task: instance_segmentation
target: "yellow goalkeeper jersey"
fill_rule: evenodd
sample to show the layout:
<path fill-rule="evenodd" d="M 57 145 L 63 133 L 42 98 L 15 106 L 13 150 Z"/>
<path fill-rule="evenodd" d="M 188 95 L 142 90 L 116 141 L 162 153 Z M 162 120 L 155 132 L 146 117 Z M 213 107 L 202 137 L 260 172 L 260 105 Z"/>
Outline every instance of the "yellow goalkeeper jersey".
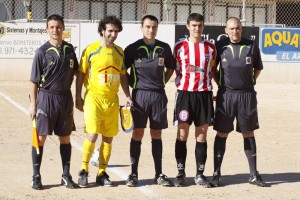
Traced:
<path fill-rule="evenodd" d="M 100 41 L 98 41 L 93 43 L 86 47 L 82 54 L 80 62 L 79 71 L 85 74 L 84 81 L 84 85 L 86 89 L 98 94 L 113 95 L 117 94 L 120 83 L 120 74 L 126 74 L 126 68 L 123 62 L 124 60 L 124 53 L 122 48 L 116 45 L 113 47 L 106 47 L 101 45 Z"/>

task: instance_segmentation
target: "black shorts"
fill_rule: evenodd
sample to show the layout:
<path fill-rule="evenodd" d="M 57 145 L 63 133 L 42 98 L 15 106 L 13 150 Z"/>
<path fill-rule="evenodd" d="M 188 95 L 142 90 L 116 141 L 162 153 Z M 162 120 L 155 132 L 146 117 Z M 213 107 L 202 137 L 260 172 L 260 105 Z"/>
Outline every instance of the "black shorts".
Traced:
<path fill-rule="evenodd" d="M 174 111 L 174 125 L 177 125 L 183 123 L 187 123 L 190 125 L 194 122 L 195 126 L 199 127 L 198 126 L 206 124 L 212 124 L 213 120 L 214 113 L 213 100 L 213 96 L 211 91 L 207 92 L 191 92 L 178 90 L 176 96 L 176 103 Z"/>
<path fill-rule="evenodd" d="M 132 98 L 134 107 L 133 111 L 133 115 L 134 127 L 137 128 L 146 128 L 148 118 L 149 118 L 150 126 L 151 129 L 159 130 L 164 129 L 168 127 L 167 114 L 167 106 L 168 100 L 164 90 L 146 90 L 134 89 L 132 92 Z"/>
<path fill-rule="evenodd" d="M 55 135 L 61 136 L 65 136 L 70 135 L 73 130 L 75 130 L 75 127 L 73 115 L 73 108 L 74 104 L 72 96 L 71 91 L 60 93 L 51 93 L 47 91 L 42 90 L 38 93 L 37 102 L 37 111 L 36 115 L 37 123 L 37 130 L 39 135 L 52 135 L 54 130 Z"/>
<path fill-rule="evenodd" d="M 245 133 L 254 131 L 254 130 L 259 128 L 257 107 L 256 91 L 246 92 L 233 92 L 229 91 L 219 90 L 217 94 L 216 107 L 214 130 L 221 132 L 229 133 L 234 130 L 233 122 L 236 117 L 236 131 L 241 133 Z"/>

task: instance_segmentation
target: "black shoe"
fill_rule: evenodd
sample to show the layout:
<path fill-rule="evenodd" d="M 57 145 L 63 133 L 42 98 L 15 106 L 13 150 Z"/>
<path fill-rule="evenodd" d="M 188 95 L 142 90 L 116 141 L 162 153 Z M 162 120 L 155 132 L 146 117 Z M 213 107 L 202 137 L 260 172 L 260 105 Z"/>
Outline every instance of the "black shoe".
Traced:
<path fill-rule="evenodd" d="M 72 180 L 72 176 L 70 175 L 62 175 L 61 184 L 65 186 L 70 189 L 78 188 L 78 185 Z"/>
<path fill-rule="evenodd" d="M 126 180 L 126 185 L 129 187 L 136 187 L 138 183 L 138 178 L 136 174 L 131 174 L 127 177 L 129 178 Z"/>
<path fill-rule="evenodd" d="M 185 185 L 186 179 L 186 175 L 184 174 L 178 174 L 175 179 L 174 182 L 174 186 L 177 187 L 181 187 Z"/>
<path fill-rule="evenodd" d="M 102 175 L 96 177 L 96 183 L 99 185 L 108 187 L 112 187 L 113 185 L 113 184 L 109 179 L 109 177 L 106 172 L 103 172 Z"/>
<path fill-rule="evenodd" d="M 203 174 L 198 174 L 194 179 L 194 181 L 196 185 L 200 185 L 206 188 L 210 188 L 214 186 L 207 180 L 207 176 L 206 178 Z"/>
<path fill-rule="evenodd" d="M 249 179 L 249 183 L 260 187 L 266 187 L 266 184 L 262 179 L 258 171 L 257 170 L 254 174 L 250 175 Z"/>
<path fill-rule="evenodd" d="M 43 189 L 42 182 L 41 181 L 41 177 L 38 173 L 37 175 L 33 175 L 32 186 L 33 189 L 39 190 Z"/>
<path fill-rule="evenodd" d="M 219 187 L 220 185 L 220 179 L 221 175 L 219 173 L 215 172 L 214 171 L 213 178 L 212 176 L 210 183 L 211 181 L 211 184 L 215 187 Z"/>
<path fill-rule="evenodd" d="M 166 175 L 162 174 L 158 175 L 156 175 L 154 179 L 154 182 L 159 185 L 166 186 L 164 187 L 171 186 L 171 182 Z"/>
<path fill-rule="evenodd" d="M 79 187 L 86 188 L 84 187 L 88 187 L 88 179 L 89 173 L 85 170 L 83 169 L 79 172 L 78 177 L 79 175 L 78 182 Z"/>

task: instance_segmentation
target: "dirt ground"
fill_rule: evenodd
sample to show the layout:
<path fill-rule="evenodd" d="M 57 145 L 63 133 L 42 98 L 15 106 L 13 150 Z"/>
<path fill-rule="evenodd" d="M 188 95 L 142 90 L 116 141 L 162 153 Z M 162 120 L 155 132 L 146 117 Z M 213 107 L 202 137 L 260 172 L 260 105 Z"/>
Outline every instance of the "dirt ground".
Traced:
<path fill-rule="evenodd" d="M 256 87 L 258 94 L 258 105 L 260 128 L 256 133 L 258 161 L 258 169 L 264 180 L 268 183 L 269 187 L 261 188 L 248 184 L 248 165 L 244 154 L 242 136 L 236 132 L 232 132 L 227 141 L 227 148 L 222 169 L 221 187 L 215 188 L 203 188 L 192 183 L 196 172 L 194 155 L 195 141 L 192 128 L 188 143 L 187 174 L 188 185 L 182 188 L 172 187 L 164 188 L 153 184 L 154 168 L 151 152 L 151 143 L 148 129 L 143 140 L 139 171 L 139 186 L 135 188 L 125 187 L 125 181 L 130 171 L 129 146 L 131 135 L 120 131 L 113 143 L 113 150 L 108 172 L 116 187 L 104 188 L 95 185 L 96 167 L 90 166 L 89 188 L 69 190 L 59 184 L 62 172 L 59 151 L 59 144 L 56 136 L 48 137 L 44 149 L 44 155 L 41 170 L 43 184 L 45 189 L 37 192 L 31 188 L 32 169 L 31 160 L 31 122 L 27 114 L 28 102 L 28 93 L 29 83 L 25 81 L 0 81 L 0 153 L 1 157 L 0 184 L 0 199 L 118 199 L 128 199 L 132 200 L 145 199 L 170 199 L 174 200 L 185 199 L 265 199 L 273 200 L 280 199 L 300 199 L 300 130 L 297 125 L 300 113 L 300 86 L 296 84 L 258 83 Z M 176 127 L 172 125 L 175 89 L 174 82 L 169 82 L 166 89 L 169 100 L 168 112 L 169 128 L 163 132 L 163 172 L 173 181 L 177 173 L 174 152 L 176 133 Z M 83 114 L 75 110 L 75 120 L 77 131 L 72 133 L 72 152 L 71 171 L 73 178 L 77 183 L 77 175 L 81 165 L 81 146 L 85 135 L 83 131 Z M 205 175 L 211 176 L 213 172 L 213 144 L 215 133 L 210 126 L 208 133 L 208 157 L 206 166 Z M 120 103 L 124 103 L 124 96 L 120 92 Z"/>

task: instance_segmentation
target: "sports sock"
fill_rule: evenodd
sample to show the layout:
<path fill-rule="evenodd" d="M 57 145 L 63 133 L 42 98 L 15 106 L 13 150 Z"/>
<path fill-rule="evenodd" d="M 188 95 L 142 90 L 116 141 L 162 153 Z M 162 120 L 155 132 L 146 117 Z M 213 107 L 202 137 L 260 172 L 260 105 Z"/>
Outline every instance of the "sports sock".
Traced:
<path fill-rule="evenodd" d="M 39 150 L 40 154 L 38 155 L 36 151 L 36 148 L 32 146 L 32 157 L 33 171 L 33 175 L 37 175 L 40 174 L 40 168 L 42 160 L 43 154 L 43 146 L 39 146 Z"/>
<path fill-rule="evenodd" d="M 256 144 L 255 137 L 251 137 L 249 138 L 244 138 L 244 149 L 246 156 L 248 160 L 250 170 L 250 174 L 252 174 L 256 172 L 257 170 L 256 153 Z"/>
<path fill-rule="evenodd" d="M 136 141 L 132 139 L 131 138 L 130 147 L 130 152 L 131 168 L 131 173 L 134 174 L 138 175 L 138 166 L 141 150 L 141 141 Z"/>
<path fill-rule="evenodd" d="M 207 158 L 207 142 L 202 143 L 200 142 L 196 142 L 195 153 L 195 157 L 196 163 L 197 175 L 202 174 L 204 173 L 206 160 Z"/>
<path fill-rule="evenodd" d="M 160 139 L 152 139 L 152 155 L 154 160 L 155 168 L 156 175 L 158 175 L 162 174 L 162 151 L 163 149 L 162 144 L 162 140 Z"/>
<path fill-rule="evenodd" d="M 225 153 L 226 147 L 226 143 L 227 137 L 223 138 L 224 137 L 220 137 L 217 135 L 215 136 L 214 147 L 214 171 L 215 173 L 220 174 L 221 172 L 221 167 L 223 158 Z"/>
<path fill-rule="evenodd" d="M 71 153 L 72 147 L 70 143 L 68 144 L 60 144 L 60 152 L 62 163 L 63 171 L 63 175 L 70 175 L 70 167 Z"/>
<path fill-rule="evenodd" d="M 187 154 L 187 152 L 186 141 L 180 141 L 177 139 L 176 138 L 175 149 L 175 156 L 177 163 L 177 167 L 179 175 L 180 174 L 185 174 L 185 165 Z"/>
<path fill-rule="evenodd" d="M 102 141 L 101 144 L 99 154 L 99 165 L 98 176 L 102 175 L 103 171 L 104 173 L 108 165 L 111 154 L 112 149 L 112 145 L 111 143 L 107 143 Z"/>
<path fill-rule="evenodd" d="M 88 172 L 89 170 L 89 162 L 92 155 L 95 147 L 95 143 L 91 143 L 88 139 L 85 139 L 83 145 L 82 162 L 81 169 L 83 169 Z"/>

